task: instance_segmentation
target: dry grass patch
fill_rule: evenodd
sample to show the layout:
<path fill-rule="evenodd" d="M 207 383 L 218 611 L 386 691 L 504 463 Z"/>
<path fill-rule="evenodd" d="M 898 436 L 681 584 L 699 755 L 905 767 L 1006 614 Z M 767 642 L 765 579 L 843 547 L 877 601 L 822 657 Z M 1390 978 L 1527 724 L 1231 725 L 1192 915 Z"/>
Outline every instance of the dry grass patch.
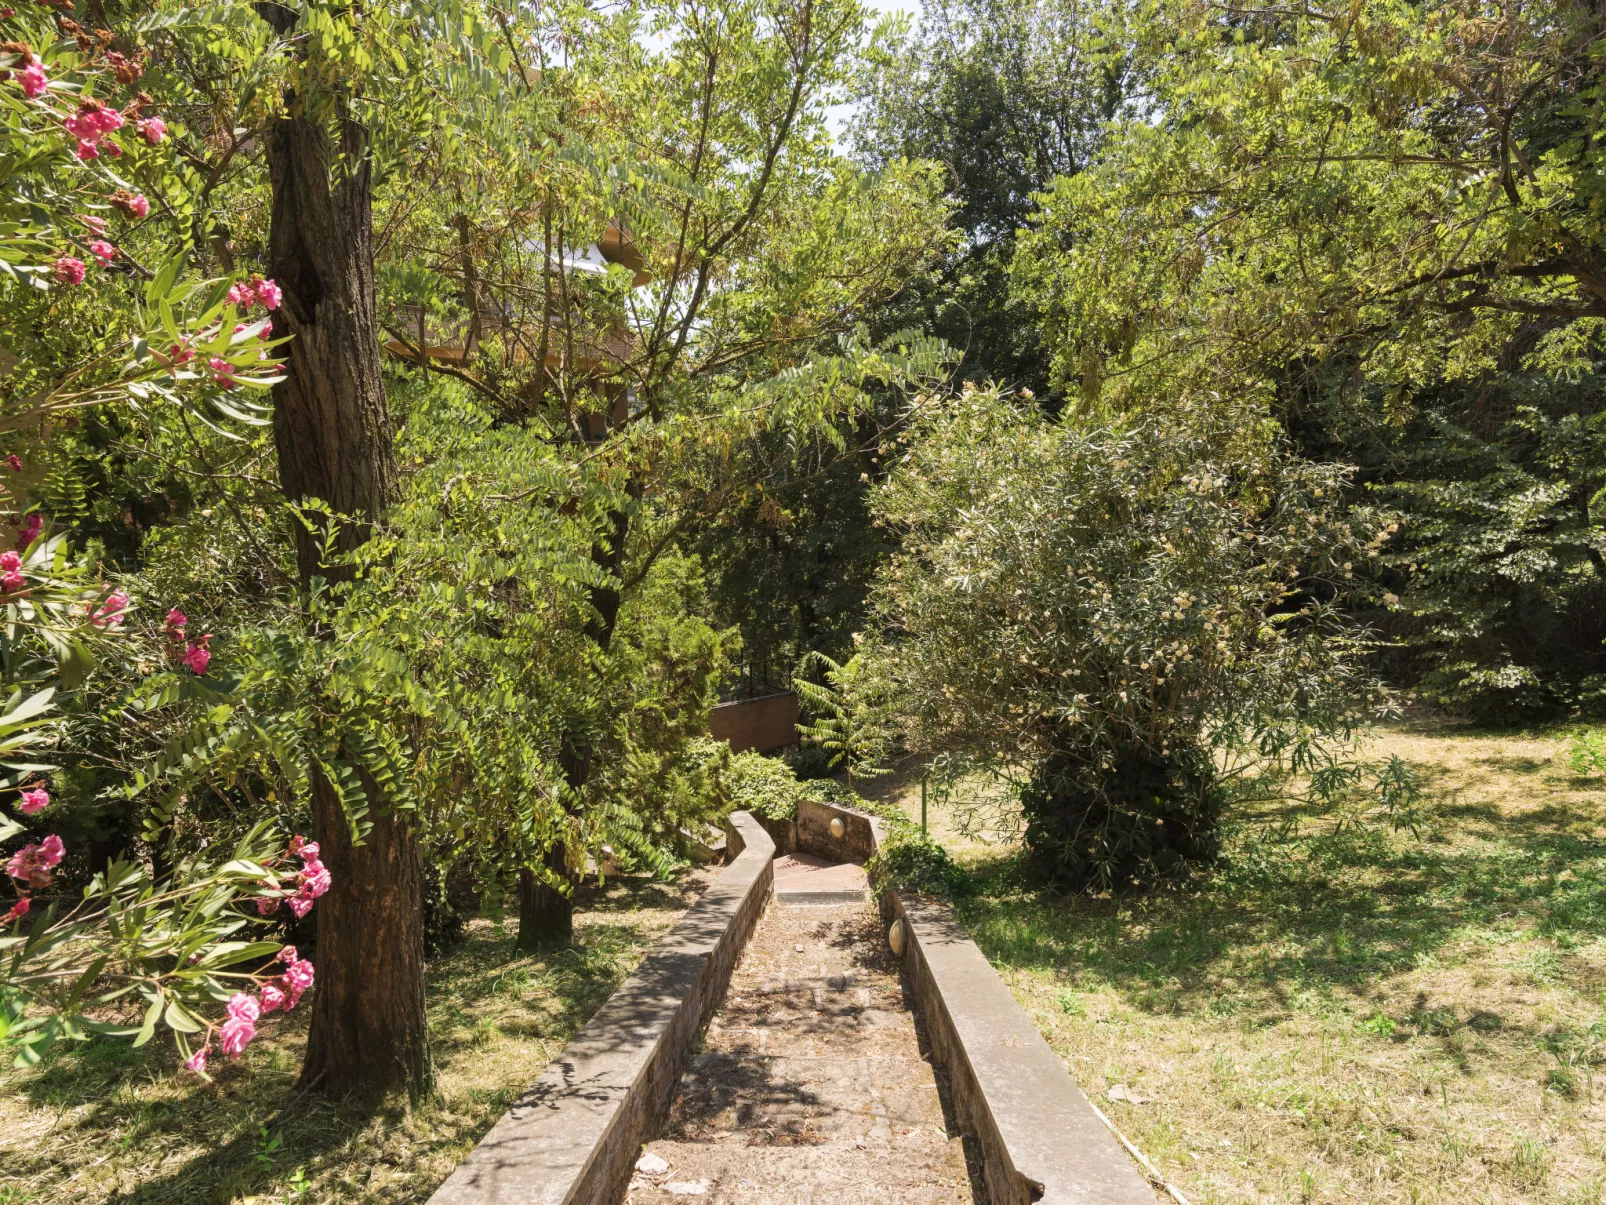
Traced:
<path fill-rule="evenodd" d="M 1268 826 L 1245 826 L 1231 834 L 1228 865 L 1185 891 L 1145 898 L 1062 899 L 1019 877 L 1012 853 L 971 844 L 959 851 L 978 877 L 978 894 L 960 907 L 972 932 L 1088 1093 L 1195 1202 L 1599 1203 L 1606 1194 L 1606 785 L 1571 775 L 1562 731 L 1499 735 L 1433 724 L 1404 724 L 1382 732 L 1367 756 L 1400 755 L 1427 777 L 1420 834 L 1364 828 L 1335 833 L 1332 819 L 1306 820 L 1298 840 L 1267 839 Z"/>
<path fill-rule="evenodd" d="M 667 884 L 626 877 L 587 892 L 577 911 L 575 944 L 551 955 L 517 956 L 512 932 L 484 920 L 472 922 L 463 945 L 430 965 L 429 1013 L 439 1088 L 437 1099 L 415 1111 L 367 1109 L 295 1093 L 294 1085 L 303 1052 L 305 1009 L 271 1025 L 236 1064 L 214 1059 L 216 1082 L 207 1086 L 182 1073 L 170 1051 L 107 1041 L 58 1052 L 32 1071 L 0 1074 L 0 1204 L 69 1201 L 113 1205 L 292 1201 L 374 1203 L 424 1202 L 480 1137 L 698 896 L 713 876 L 700 870 Z"/>

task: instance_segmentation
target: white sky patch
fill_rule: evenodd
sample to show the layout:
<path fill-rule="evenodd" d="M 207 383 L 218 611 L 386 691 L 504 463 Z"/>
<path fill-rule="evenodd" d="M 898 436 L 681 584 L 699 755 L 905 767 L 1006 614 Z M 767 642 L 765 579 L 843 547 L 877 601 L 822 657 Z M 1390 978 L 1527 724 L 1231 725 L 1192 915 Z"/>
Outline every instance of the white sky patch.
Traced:
<path fill-rule="evenodd" d="M 909 15 L 911 26 L 917 27 L 921 16 L 921 0 L 863 0 L 870 25 L 882 16 L 903 13 Z M 833 138 L 840 144 L 847 124 L 858 108 L 856 103 L 849 102 L 830 106 L 826 111 L 827 127 Z"/>

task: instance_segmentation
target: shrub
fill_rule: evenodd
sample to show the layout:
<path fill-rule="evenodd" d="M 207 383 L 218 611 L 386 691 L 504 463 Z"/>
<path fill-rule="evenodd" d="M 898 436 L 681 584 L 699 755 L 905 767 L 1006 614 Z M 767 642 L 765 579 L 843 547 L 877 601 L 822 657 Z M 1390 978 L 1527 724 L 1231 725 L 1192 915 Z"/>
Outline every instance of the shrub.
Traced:
<path fill-rule="evenodd" d="M 874 889 L 879 893 L 889 887 L 949 897 L 964 894 L 969 882 L 964 870 L 955 863 L 945 849 L 906 821 L 904 826 L 890 833 L 885 843 L 865 866 Z"/>
<path fill-rule="evenodd" d="M 1046 419 L 990 391 L 977 391 L 918 415 L 907 450 L 877 497 L 878 516 L 902 531 L 905 543 L 876 586 L 879 631 L 866 640 L 867 655 L 895 692 L 912 744 L 948 754 L 953 765 L 1005 775 L 1020 785 L 1029 854 L 1041 869 L 1077 888 L 1113 888 L 1142 883 L 1213 855 L 1225 788 L 1234 777 L 1273 765 L 1304 771 L 1320 765 L 1350 730 L 1350 701 L 1360 685 L 1349 658 L 1356 645 L 1336 606 L 1351 591 L 1356 566 L 1382 543 L 1370 538 L 1375 519 L 1340 507 L 1344 471 L 1296 459 L 1253 423 L 1212 411 L 1156 420 Z"/>

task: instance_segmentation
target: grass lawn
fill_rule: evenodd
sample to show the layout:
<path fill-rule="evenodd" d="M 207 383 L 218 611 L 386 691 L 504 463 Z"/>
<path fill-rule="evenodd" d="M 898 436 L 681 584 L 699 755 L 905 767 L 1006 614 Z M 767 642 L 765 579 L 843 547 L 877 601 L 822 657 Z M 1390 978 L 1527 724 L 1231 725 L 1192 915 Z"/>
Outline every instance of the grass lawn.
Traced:
<path fill-rule="evenodd" d="M 463 945 L 430 965 L 429 1013 L 439 1086 L 438 1100 L 409 1115 L 399 1110 L 378 1113 L 294 1092 L 304 1045 L 306 1008 L 270 1024 L 237 1063 L 214 1058 L 215 1082 L 209 1086 L 179 1071 L 173 1051 L 156 1043 L 141 1051 L 110 1041 L 56 1051 L 34 1070 L 0 1072 L 0 1205 L 24 1202 L 160 1203 L 425 1201 L 479 1138 L 698 896 L 713 875 L 700 870 L 667 884 L 625 877 L 586 892 L 576 913 L 576 944 L 549 956 L 517 956 L 512 948 L 515 925 L 499 934 L 489 920 L 473 921 Z"/>
<path fill-rule="evenodd" d="M 1234 832 L 1226 867 L 1186 891 L 1147 898 L 1061 898 L 1021 879 L 1008 849 L 954 840 L 951 847 L 979 875 L 980 891 L 960 908 L 966 924 L 1086 1091 L 1193 1202 L 1552 1202 L 1576 1205 L 1606 1201 L 1606 783 L 1572 776 L 1561 730 L 1497 735 L 1435 723 L 1405 723 L 1380 732 L 1367 757 L 1398 753 L 1429 778 L 1420 836 L 1307 821 L 1297 842 L 1263 840 L 1266 828 Z M 918 789 L 900 797 L 917 815 Z"/>

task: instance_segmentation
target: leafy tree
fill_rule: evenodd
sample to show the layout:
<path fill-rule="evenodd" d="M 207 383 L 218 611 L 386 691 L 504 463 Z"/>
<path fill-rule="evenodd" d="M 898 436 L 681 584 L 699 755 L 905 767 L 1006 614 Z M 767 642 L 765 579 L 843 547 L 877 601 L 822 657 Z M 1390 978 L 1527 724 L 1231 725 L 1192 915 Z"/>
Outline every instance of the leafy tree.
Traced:
<path fill-rule="evenodd" d="M 886 755 L 893 737 L 883 683 L 875 677 L 857 652 L 841 664 L 820 652 L 812 652 L 799 663 L 799 674 L 792 682 L 810 716 L 810 722 L 798 724 L 798 733 L 804 742 L 817 745 L 830 755 L 829 766 L 843 766 L 849 791 L 853 791 L 855 778 L 869 778 L 886 771 L 876 763 Z M 813 666 L 818 666 L 825 681 L 813 682 L 805 676 Z"/>
<path fill-rule="evenodd" d="M 1235 782 L 1273 766 L 1307 770 L 1325 765 L 1350 731 L 1352 694 L 1361 686 L 1341 608 L 1371 535 L 1366 518 L 1343 505 L 1344 473 L 1291 456 L 1265 424 L 1242 424 L 1195 406 L 1188 425 L 1136 416 L 1120 420 L 1049 419 L 991 390 L 928 403 L 875 505 L 904 538 L 874 594 L 879 628 L 865 655 L 896 696 L 915 748 L 945 755 L 950 769 L 985 768 L 1020 785 L 1029 853 L 1045 870 L 1077 887 L 1120 888 L 1211 857 L 1224 798 Z"/>

